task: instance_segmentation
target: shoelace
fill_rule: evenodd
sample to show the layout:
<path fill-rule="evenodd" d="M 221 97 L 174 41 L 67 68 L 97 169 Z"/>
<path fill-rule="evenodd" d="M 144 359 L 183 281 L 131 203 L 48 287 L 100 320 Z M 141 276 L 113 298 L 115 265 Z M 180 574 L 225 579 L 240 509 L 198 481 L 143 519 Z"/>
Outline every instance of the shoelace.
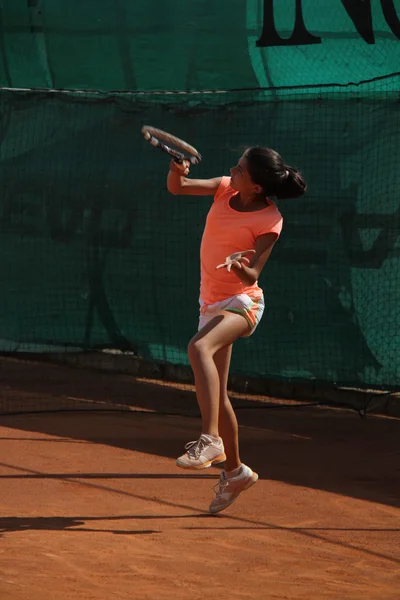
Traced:
<path fill-rule="evenodd" d="M 214 489 L 215 497 L 217 498 L 221 495 L 222 495 L 224 491 L 229 484 L 229 480 L 225 479 L 222 473 L 221 474 L 218 483 L 214 486 L 213 491 Z"/>
<path fill-rule="evenodd" d="M 218 483 L 215 485 L 213 489 L 216 497 L 217 498 L 221 495 L 222 495 L 225 490 L 229 485 L 231 481 L 231 480 L 226 478 L 222 472 L 221 474 Z M 239 473 L 241 474 L 243 472 L 243 468 Z"/>
<path fill-rule="evenodd" d="M 203 438 L 199 438 L 199 439 L 194 441 L 188 442 L 185 446 L 185 450 L 187 450 L 188 457 L 191 459 L 198 459 L 201 453 L 205 447 L 211 444 L 212 443 L 207 440 Z"/>

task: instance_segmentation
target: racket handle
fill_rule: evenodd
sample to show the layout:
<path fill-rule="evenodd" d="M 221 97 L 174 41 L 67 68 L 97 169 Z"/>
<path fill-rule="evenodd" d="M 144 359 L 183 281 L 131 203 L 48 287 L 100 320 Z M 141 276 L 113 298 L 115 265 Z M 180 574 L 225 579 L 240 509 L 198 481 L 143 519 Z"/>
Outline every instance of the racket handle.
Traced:
<path fill-rule="evenodd" d="M 179 164 L 182 164 L 184 159 L 185 158 L 183 154 L 175 150 L 174 150 L 165 144 L 154 138 L 150 139 L 150 143 L 152 143 L 152 139 L 154 139 L 156 143 L 152 145 L 159 148 L 163 151 L 170 155 L 173 159 L 173 160 Z"/>
<path fill-rule="evenodd" d="M 174 150 L 165 144 L 154 137 L 147 131 L 143 135 L 145 140 L 150 142 L 154 146 L 152 147 L 158 148 L 170 155 L 174 161 L 178 164 L 182 164 L 185 158 L 184 154 Z M 186 159 L 190 161 L 194 166 L 200 162 L 199 158 L 192 156 L 192 157 Z"/>

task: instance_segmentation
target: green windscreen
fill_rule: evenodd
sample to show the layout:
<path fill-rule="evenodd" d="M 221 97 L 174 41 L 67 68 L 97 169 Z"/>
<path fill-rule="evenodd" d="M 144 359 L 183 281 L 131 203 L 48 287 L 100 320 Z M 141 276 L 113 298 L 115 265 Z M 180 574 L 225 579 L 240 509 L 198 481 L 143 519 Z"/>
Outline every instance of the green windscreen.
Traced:
<path fill-rule="evenodd" d="M 147 360 L 187 365 L 186 344 L 198 327 L 199 245 L 210 198 L 171 196 L 166 189 L 168 159 L 142 139 L 139 129 L 144 122 L 161 126 L 197 146 L 205 159 L 192 173 L 200 178 L 226 174 L 247 146 L 265 144 L 280 150 L 287 163 L 301 167 L 310 189 L 302 199 L 281 201 L 279 207 L 284 216 L 284 231 L 260 279 L 266 295 L 266 312 L 254 337 L 239 343 L 233 357 L 233 372 L 277 378 L 316 379 L 344 384 L 397 385 L 400 380 L 400 360 L 397 325 L 400 296 L 399 273 L 399 202 L 400 176 L 397 164 L 400 150 L 398 76 L 347 89 L 338 88 L 301 90 L 232 92 L 223 94 L 86 94 L 1 92 L 2 129 L 0 172 L 2 184 L 0 231 L 2 248 L 0 312 L 1 350 L 108 347 L 132 350 Z"/>
<path fill-rule="evenodd" d="M 345 84 L 387 75 L 400 70 L 400 0 L 216 0 L 67 0 L 13 0 L 0 3 L 1 50 L 0 55 L 0 85 L 26 88 L 39 87 L 108 90 L 197 90 L 333 84 Z"/>

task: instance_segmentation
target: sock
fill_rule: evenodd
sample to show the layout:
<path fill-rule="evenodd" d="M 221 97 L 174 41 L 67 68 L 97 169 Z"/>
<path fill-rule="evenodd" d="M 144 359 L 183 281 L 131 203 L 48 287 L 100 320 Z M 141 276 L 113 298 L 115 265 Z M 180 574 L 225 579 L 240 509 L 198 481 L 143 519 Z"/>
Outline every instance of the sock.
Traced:
<path fill-rule="evenodd" d="M 229 479 L 237 476 L 241 473 L 242 469 L 242 465 L 239 466 L 239 467 L 231 471 L 225 471 L 226 478 Z"/>
<path fill-rule="evenodd" d="M 203 434 L 202 432 L 201 436 L 204 438 L 209 440 L 214 443 L 219 445 L 220 443 L 220 439 L 219 437 L 215 437 L 208 434 Z"/>

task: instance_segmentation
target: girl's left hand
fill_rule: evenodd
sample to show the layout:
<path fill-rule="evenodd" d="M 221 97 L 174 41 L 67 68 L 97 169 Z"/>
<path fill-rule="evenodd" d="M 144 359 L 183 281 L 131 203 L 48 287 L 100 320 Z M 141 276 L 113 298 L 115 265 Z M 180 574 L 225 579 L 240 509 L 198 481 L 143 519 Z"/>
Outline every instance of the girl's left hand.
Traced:
<path fill-rule="evenodd" d="M 220 269 L 221 268 L 226 267 L 228 272 L 230 272 L 232 267 L 233 266 L 239 269 L 242 269 L 242 264 L 249 263 L 249 259 L 244 255 L 251 253 L 255 253 L 255 249 L 251 249 L 243 251 L 234 253 L 226 258 L 224 263 L 217 266 L 216 269 Z"/>
<path fill-rule="evenodd" d="M 182 163 L 178 163 L 171 159 L 170 164 L 170 171 L 177 173 L 182 176 L 187 176 L 189 173 L 190 168 L 191 164 L 188 160 L 184 160 Z"/>

